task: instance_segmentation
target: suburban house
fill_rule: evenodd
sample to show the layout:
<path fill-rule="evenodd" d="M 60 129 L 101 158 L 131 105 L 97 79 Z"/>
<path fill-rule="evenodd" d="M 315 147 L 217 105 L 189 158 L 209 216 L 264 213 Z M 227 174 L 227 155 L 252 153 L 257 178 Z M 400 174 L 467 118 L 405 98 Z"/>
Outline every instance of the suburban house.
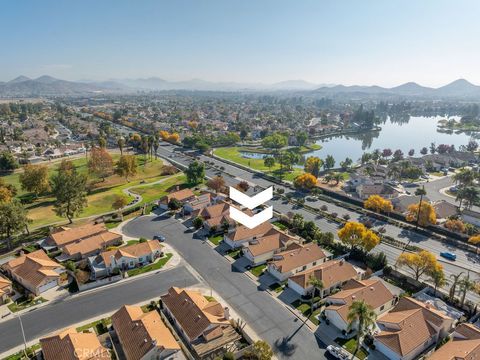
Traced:
<path fill-rule="evenodd" d="M 183 337 L 193 350 L 198 358 L 213 358 L 224 353 L 230 344 L 242 338 L 231 325 L 229 311 L 228 307 L 223 307 L 219 302 L 207 300 L 201 293 L 196 291 L 171 287 L 166 295 L 161 296 L 161 301 L 162 309 L 165 314 L 173 324 L 179 334 Z"/>
<path fill-rule="evenodd" d="M 153 262 L 158 258 L 162 256 L 162 251 L 163 247 L 158 240 L 150 240 L 138 243 L 118 248 L 113 250 L 101 252 L 99 255 L 91 257 L 88 259 L 93 278 L 99 278 L 112 275 L 115 269 L 126 270 L 145 265 Z"/>
<path fill-rule="evenodd" d="M 391 200 L 391 201 L 395 211 L 399 213 L 403 213 L 407 212 L 409 206 L 411 205 L 418 204 L 420 200 L 420 196 L 414 195 L 403 195 Z M 423 196 L 422 201 L 430 202 L 429 198 L 427 196 Z"/>
<path fill-rule="evenodd" d="M 187 189 L 178 190 L 170 193 L 166 195 L 159 200 L 158 204 L 161 208 L 165 210 L 168 209 L 168 205 L 170 201 L 174 199 L 181 203 L 182 205 L 188 202 L 192 201 L 196 199 L 196 195 L 194 194 L 192 190 L 187 188 Z"/>
<path fill-rule="evenodd" d="M 0 305 L 3 305 L 7 300 L 12 292 L 12 282 L 4 277 L 0 276 Z"/>
<path fill-rule="evenodd" d="M 206 193 L 197 197 L 192 200 L 185 202 L 183 206 L 185 213 L 190 214 L 202 209 L 208 206 L 212 203 L 212 197 L 210 193 Z"/>
<path fill-rule="evenodd" d="M 265 222 L 251 229 L 247 227 L 242 225 L 235 228 L 230 231 L 224 235 L 224 242 L 232 248 L 236 248 L 241 247 L 246 243 L 259 238 L 267 235 L 272 234 L 277 231 L 269 222 Z"/>
<path fill-rule="evenodd" d="M 43 250 L 37 250 L 37 251 L 14 258 L 2 266 L 4 270 L 12 279 L 16 281 L 33 294 L 38 295 L 49 289 L 59 285 L 61 281 L 61 274 L 65 271 L 63 266 L 52 260 L 48 256 Z"/>
<path fill-rule="evenodd" d="M 395 188 L 387 184 L 362 184 L 357 186 L 355 191 L 360 199 L 364 200 L 373 195 L 380 195 L 387 199 L 391 199 L 396 197 L 399 193 Z"/>
<path fill-rule="evenodd" d="M 40 243 L 40 245 L 44 250 L 48 252 L 60 249 L 66 245 L 100 234 L 104 232 L 108 231 L 103 222 L 98 224 L 89 224 L 82 226 L 74 228 L 63 227 L 53 230 L 47 238 Z"/>
<path fill-rule="evenodd" d="M 80 260 L 99 253 L 109 247 L 122 244 L 123 240 L 122 235 L 108 231 L 65 245 L 62 249 L 63 253 L 56 259 L 60 261 L 73 260 Z"/>
<path fill-rule="evenodd" d="M 466 323 L 463 323 L 457 326 L 451 337 L 452 340 L 443 345 L 428 358 L 430 360 L 471 360 L 480 359 L 480 329 L 474 325 Z"/>
<path fill-rule="evenodd" d="M 163 322 L 157 310 L 144 313 L 140 306 L 135 306 L 125 305 L 112 315 L 112 326 L 125 356 L 126 360 L 135 360 L 180 359 L 184 359 L 179 345 L 170 331 Z"/>
<path fill-rule="evenodd" d="M 358 280 L 354 279 L 350 280 L 343 286 L 341 291 L 326 298 L 326 302 L 330 305 L 325 308 L 324 314 L 331 324 L 335 326 L 340 330 L 348 331 L 349 323 L 348 318 L 349 308 L 354 301 L 363 301 L 374 309 L 377 316 L 389 310 L 395 305 L 397 298 L 383 282 L 380 278 L 372 278 L 367 280 Z M 330 275 L 334 279 L 336 274 L 334 270 Z M 326 280 L 329 287 L 328 279 Z"/>
<path fill-rule="evenodd" d="M 380 331 L 374 338 L 374 344 L 377 350 L 384 354 L 388 358 L 394 360 L 410 360 L 415 359 L 422 353 L 436 345 L 438 341 L 446 337 L 452 328 L 454 323 L 454 319 L 450 318 L 427 303 L 421 302 L 409 297 L 403 297 L 391 311 L 381 316 L 377 321 L 377 325 Z"/>
<path fill-rule="evenodd" d="M 313 287 L 309 284 L 309 280 L 313 277 L 323 282 L 324 287 L 322 290 L 316 289 L 320 292 L 319 296 L 323 298 L 331 293 L 335 289 L 339 288 L 350 280 L 353 279 L 361 279 L 364 271 L 355 267 L 343 259 L 339 260 L 331 260 L 317 265 L 295 274 L 288 279 L 288 287 L 303 296 L 305 296 L 313 291 Z"/>
<path fill-rule="evenodd" d="M 194 214 L 196 216 L 201 216 L 204 220 L 203 225 L 205 230 L 212 232 L 218 231 L 222 231 L 222 224 L 226 222 L 232 227 L 235 223 L 229 216 L 229 210 L 230 204 L 222 201 L 213 205 L 207 206 L 202 209 Z"/>
<path fill-rule="evenodd" d="M 448 202 L 444 200 L 439 200 L 441 201 L 437 201 L 432 204 L 436 214 L 438 220 L 441 220 L 440 219 L 444 221 L 449 217 L 457 215 L 459 211 L 459 208 L 455 205 Z"/>
<path fill-rule="evenodd" d="M 275 254 L 272 260 L 268 264 L 268 272 L 279 281 L 285 281 L 290 277 L 298 273 L 306 270 L 325 262 L 329 256 L 315 243 L 311 243 L 309 244 Z"/>
<path fill-rule="evenodd" d="M 43 359 L 48 360 L 104 360 L 111 359 L 110 351 L 101 344 L 95 333 L 85 332 L 77 332 L 75 328 L 68 329 L 65 329 L 56 334 L 40 339 L 40 344 L 42 349 Z"/>
<path fill-rule="evenodd" d="M 272 234 L 267 235 L 250 241 L 243 249 L 244 256 L 254 265 L 262 264 L 273 258 L 276 253 L 301 248 L 300 239 L 295 238 L 279 231 L 277 231 Z"/>
<path fill-rule="evenodd" d="M 53 232 L 44 240 L 38 244 L 46 251 L 49 252 L 59 250 L 63 251 L 61 255 L 56 258 L 60 261 L 73 260 L 78 260 L 96 254 L 110 246 L 118 245 L 122 243 L 122 235 L 109 231 L 103 223 L 97 224 L 89 224 L 74 228 L 61 228 Z"/>

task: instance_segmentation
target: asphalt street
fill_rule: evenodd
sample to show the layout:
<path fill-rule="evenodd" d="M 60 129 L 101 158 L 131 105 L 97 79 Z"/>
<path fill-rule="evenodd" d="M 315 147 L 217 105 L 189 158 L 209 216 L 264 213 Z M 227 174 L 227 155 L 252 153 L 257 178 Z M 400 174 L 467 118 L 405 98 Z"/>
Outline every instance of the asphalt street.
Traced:
<path fill-rule="evenodd" d="M 480 272 L 480 257 L 467 251 L 450 246 L 450 245 L 423 235 L 416 232 L 403 229 L 396 226 L 380 222 L 376 222 L 376 227 L 384 227 L 387 235 L 405 243 L 411 242 L 411 244 L 430 251 L 439 257 L 440 252 L 449 251 L 453 251 L 457 254 L 457 259 L 455 263 L 440 259 L 446 268 L 447 274 L 470 271 L 479 274 Z M 217 165 L 226 169 L 221 171 L 213 168 L 207 168 L 206 172 L 208 176 L 212 177 L 220 173 L 223 175 L 228 185 L 234 185 L 240 181 L 245 180 L 264 188 L 274 185 L 276 189 L 282 187 L 271 182 L 259 176 L 255 173 L 238 168 L 218 159 L 201 155 L 199 159 L 205 162 L 213 162 Z M 279 199 L 270 201 L 276 211 L 283 213 L 294 212 L 301 213 L 305 219 L 315 221 L 322 231 L 330 231 L 334 233 L 338 231 L 337 224 L 320 218 L 305 209 Z M 173 160 L 187 166 L 192 161 L 191 157 L 184 155 L 180 152 L 182 148 L 169 144 L 163 143 L 158 152 L 160 156 Z M 316 208 L 326 205 L 330 212 L 336 212 L 341 216 L 348 214 L 352 220 L 358 221 L 361 215 L 358 213 L 325 201 L 307 197 L 306 203 L 310 206 Z M 387 245 L 381 245 L 384 247 L 388 247 L 393 261 L 393 255 L 398 256 L 402 251 Z M 286 193 L 293 191 L 289 188 L 283 187 Z"/>
<path fill-rule="evenodd" d="M 159 233 L 165 236 L 168 244 L 172 245 L 187 262 L 201 275 L 205 282 L 217 292 L 261 338 L 269 342 L 279 358 L 298 359 L 326 359 L 324 346 L 308 328 L 293 314 L 269 294 L 260 288 L 244 274 L 238 271 L 221 255 L 201 239 L 196 239 L 191 232 L 177 220 L 161 216 L 156 217 L 146 216 L 131 221 L 122 229 L 127 236 L 151 238 L 155 234 Z"/>
<path fill-rule="evenodd" d="M 197 279 L 184 265 L 176 268 L 126 281 L 78 294 L 63 300 L 53 301 L 47 305 L 26 313 L 21 316 L 27 343 L 46 335 L 59 330 L 114 311 L 126 304 L 134 304 L 148 301 L 165 293 L 172 286 L 191 286 L 198 283 Z M 23 341 L 19 319 L 12 314 L 10 320 L 0 322 L 0 355 L 22 344 Z"/>

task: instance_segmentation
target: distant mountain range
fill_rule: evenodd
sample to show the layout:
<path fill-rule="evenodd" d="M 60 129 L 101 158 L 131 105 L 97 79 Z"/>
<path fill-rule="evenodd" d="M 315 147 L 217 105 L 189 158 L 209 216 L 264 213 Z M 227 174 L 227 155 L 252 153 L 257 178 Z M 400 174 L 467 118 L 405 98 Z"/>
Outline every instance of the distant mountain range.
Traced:
<path fill-rule="evenodd" d="M 373 96 L 377 97 L 382 96 L 401 96 L 410 97 L 433 98 L 480 98 L 480 87 L 471 83 L 464 79 L 458 79 L 444 86 L 437 88 L 425 87 L 413 82 L 409 82 L 396 87 L 388 88 L 377 86 L 349 86 L 339 85 L 331 87 L 321 87 L 313 91 L 324 96 L 347 95 L 358 95 Z"/>
<path fill-rule="evenodd" d="M 66 81 L 45 75 L 34 79 L 24 76 L 20 76 L 7 82 L 0 82 L 0 97 L 56 96 L 91 95 L 101 93 L 131 93 L 142 91 L 181 90 L 200 91 L 291 91 L 304 93 L 310 95 L 332 97 L 340 96 L 347 97 L 403 97 L 434 98 L 480 98 L 480 87 L 471 83 L 464 79 L 460 79 L 439 88 L 425 87 L 413 82 L 409 82 L 395 87 L 389 88 L 377 86 L 362 86 L 356 85 L 350 86 L 327 84 L 316 84 L 301 80 L 290 80 L 272 84 L 250 83 L 220 82 L 213 82 L 197 79 L 186 81 L 169 81 L 156 77 L 133 79 L 114 79 L 102 82 L 94 81 Z"/>

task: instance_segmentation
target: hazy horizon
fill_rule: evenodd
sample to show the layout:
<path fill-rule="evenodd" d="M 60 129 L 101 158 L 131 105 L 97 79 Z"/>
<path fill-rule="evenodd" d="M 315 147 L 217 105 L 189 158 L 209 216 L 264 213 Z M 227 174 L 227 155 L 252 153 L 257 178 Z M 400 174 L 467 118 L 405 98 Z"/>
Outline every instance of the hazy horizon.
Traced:
<path fill-rule="evenodd" d="M 269 84 L 292 80 L 302 80 L 316 84 L 375 85 L 390 87 L 412 82 L 431 87 L 441 86 L 461 78 L 480 85 L 480 51 L 474 45 L 480 34 L 476 21 L 480 3 L 472 0 L 452 2 L 446 0 L 404 1 L 388 1 L 372 0 L 367 3 L 350 0 L 335 2 L 273 0 L 232 2 L 217 0 L 202 1 L 182 0 L 173 2 L 145 1 L 140 2 L 107 0 L 101 1 L 64 2 L 48 0 L 40 2 L 22 0 L 4 4 L 0 19 L 0 31 L 6 34 L 0 59 L 0 80 L 8 81 L 20 75 L 34 78 L 45 74 L 67 80 L 88 80 L 129 79 L 157 77 L 170 81 L 184 81 L 199 79 L 214 82 Z"/>

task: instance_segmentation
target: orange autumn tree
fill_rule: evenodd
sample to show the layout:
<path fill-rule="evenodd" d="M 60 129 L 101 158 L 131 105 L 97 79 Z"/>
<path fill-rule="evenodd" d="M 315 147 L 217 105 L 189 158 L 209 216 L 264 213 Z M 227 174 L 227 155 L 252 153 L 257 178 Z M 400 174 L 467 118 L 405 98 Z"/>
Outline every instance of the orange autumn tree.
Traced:
<path fill-rule="evenodd" d="M 397 262 L 398 266 L 402 267 L 406 267 L 410 269 L 413 273 L 416 281 L 424 274 L 429 276 L 443 269 L 441 264 L 437 260 L 435 255 L 425 250 L 423 250 L 417 253 L 409 253 L 405 252 L 400 255 Z"/>
<path fill-rule="evenodd" d="M 418 224 L 425 227 L 431 225 L 436 224 L 436 214 L 433 206 L 429 203 L 424 200 L 421 204 L 420 212 L 419 209 L 419 204 L 413 204 L 409 206 L 406 216 L 406 220 L 410 222 L 418 222 Z"/>
<path fill-rule="evenodd" d="M 313 175 L 309 173 L 304 173 L 304 174 L 297 176 L 294 180 L 294 185 L 296 188 L 309 189 L 313 188 L 316 184 L 317 182 L 317 178 Z"/>
<path fill-rule="evenodd" d="M 347 222 L 343 228 L 338 231 L 338 235 L 340 239 L 344 244 L 348 245 L 352 248 L 361 248 L 367 251 L 371 250 L 380 243 L 380 237 L 371 230 L 367 229 L 363 224 L 356 222 Z"/>
<path fill-rule="evenodd" d="M 382 212 L 388 213 L 393 211 L 393 206 L 390 200 L 385 199 L 379 195 L 371 195 L 366 201 L 365 199 L 364 205 L 365 209 L 368 209 L 379 213 Z"/>
<path fill-rule="evenodd" d="M 172 143 L 178 143 L 178 142 L 180 138 L 179 134 L 175 132 L 176 133 L 169 133 L 168 131 L 162 130 L 160 131 L 159 132 L 159 137 L 164 141 Z"/>
<path fill-rule="evenodd" d="M 476 235 L 471 236 L 468 241 L 470 243 L 477 246 L 477 251 L 478 253 L 478 248 L 480 245 L 480 234 L 476 234 Z"/>

